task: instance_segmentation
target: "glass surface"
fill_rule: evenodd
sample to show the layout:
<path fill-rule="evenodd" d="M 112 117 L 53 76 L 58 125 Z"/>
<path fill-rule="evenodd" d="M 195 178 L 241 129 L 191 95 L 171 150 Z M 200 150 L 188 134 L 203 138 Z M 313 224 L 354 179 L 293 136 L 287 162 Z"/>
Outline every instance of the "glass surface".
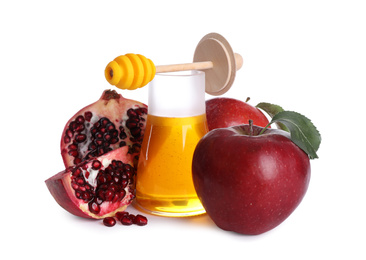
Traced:
<path fill-rule="evenodd" d="M 205 110 L 205 80 L 203 72 L 190 71 L 182 74 L 172 73 L 157 74 L 149 87 L 149 107 L 146 128 L 138 165 L 136 185 L 136 202 L 139 207 L 153 214 L 176 217 L 197 215 L 206 212 L 198 198 L 193 185 L 191 169 L 193 153 L 200 138 L 208 132 Z"/>

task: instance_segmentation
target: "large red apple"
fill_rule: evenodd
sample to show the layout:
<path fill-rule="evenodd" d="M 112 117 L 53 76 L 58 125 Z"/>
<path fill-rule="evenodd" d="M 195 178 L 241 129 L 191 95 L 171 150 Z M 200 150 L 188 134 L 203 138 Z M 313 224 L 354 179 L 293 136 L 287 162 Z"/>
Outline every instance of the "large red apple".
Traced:
<path fill-rule="evenodd" d="M 238 125 L 244 124 L 248 124 L 249 119 L 253 120 L 253 124 L 259 126 L 265 127 L 269 122 L 266 116 L 262 112 L 262 111 L 246 102 L 239 100 L 231 98 L 224 98 L 222 97 L 210 99 L 206 101 L 206 112 L 208 127 L 210 131 L 217 128 L 223 128 Z"/>
<path fill-rule="evenodd" d="M 268 129 L 259 135 L 263 128 L 255 126 L 242 125 L 212 130 L 199 141 L 193 156 L 192 172 L 195 189 L 206 211 L 219 228 L 249 235 L 261 234 L 274 228 L 284 221 L 295 209 L 302 200 L 307 190 L 310 178 L 310 163 L 308 155 L 290 140 L 290 133 L 276 129 Z"/>

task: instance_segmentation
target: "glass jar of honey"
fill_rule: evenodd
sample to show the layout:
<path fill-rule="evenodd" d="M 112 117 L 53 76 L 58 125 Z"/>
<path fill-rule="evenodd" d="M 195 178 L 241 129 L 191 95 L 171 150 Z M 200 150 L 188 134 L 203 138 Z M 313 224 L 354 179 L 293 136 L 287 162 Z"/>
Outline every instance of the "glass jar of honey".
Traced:
<path fill-rule="evenodd" d="M 137 169 L 136 190 L 136 200 L 137 206 L 152 214 L 174 217 L 192 216 L 206 213 L 195 191 L 192 179 L 191 169 L 193 153 L 198 142 L 208 131 L 205 109 L 205 74 L 201 71 L 184 71 L 182 72 L 158 73 L 150 84 L 148 98 L 148 113 L 144 137 Z"/>

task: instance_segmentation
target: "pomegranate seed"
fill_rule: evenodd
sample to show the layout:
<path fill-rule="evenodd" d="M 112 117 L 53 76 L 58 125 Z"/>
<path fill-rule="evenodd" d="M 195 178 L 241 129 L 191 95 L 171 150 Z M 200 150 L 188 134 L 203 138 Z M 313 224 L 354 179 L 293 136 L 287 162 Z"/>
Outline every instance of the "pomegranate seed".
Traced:
<path fill-rule="evenodd" d="M 105 176 L 104 175 L 100 175 L 98 178 L 98 184 L 101 184 L 107 182 L 107 180 Z"/>
<path fill-rule="evenodd" d="M 128 182 L 128 180 L 125 180 L 125 179 L 121 181 L 121 186 L 123 189 L 127 186 Z"/>
<path fill-rule="evenodd" d="M 66 144 L 70 142 L 71 140 L 71 138 L 66 135 L 64 137 L 64 143 L 66 143 Z"/>
<path fill-rule="evenodd" d="M 118 138 L 113 138 L 110 140 L 110 144 L 114 144 L 118 142 Z"/>
<path fill-rule="evenodd" d="M 111 203 L 115 203 L 120 200 L 119 195 L 120 194 L 115 193 L 111 201 L 113 202 Z"/>
<path fill-rule="evenodd" d="M 143 114 L 147 114 L 148 110 L 147 112 L 147 108 L 141 107 L 140 106 L 139 111 Z"/>
<path fill-rule="evenodd" d="M 95 214 L 98 214 L 100 211 L 100 206 L 94 201 L 90 202 L 89 203 L 89 211 Z"/>
<path fill-rule="evenodd" d="M 82 132 L 85 128 L 84 124 L 78 124 L 75 129 L 76 132 Z"/>
<path fill-rule="evenodd" d="M 109 190 L 112 192 L 117 192 L 115 191 L 119 188 L 114 184 L 113 183 L 111 184 L 110 185 L 108 189 Z M 112 177 L 110 174 L 111 178 L 112 180 Z"/>
<path fill-rule="evenodd" d="M 90 193 L 86 192 L 85 191 L 82 195 L 82 199 L 86 202 L 90 201 L 90 200 L 92 197 Z"/>
<path fill-rule="evenodd" d="M 82 162 L 81 158 L 75 158 L 73 162 L 75 165 L 76 165 Z"/>
<path fill-rule="evenodd" d="M 109 123 L 108 125 L 107 123 L 106 130 L 109 131 L 115 130 L 115 125 L 113 123 Z M 117 132 L 118 134 L 118 131 Z"/>
<path fill-rule="evenodd" d="M 130 216 L 124 216 L 123 218 L 122 216 L 121 223 L 124 225 L 132 225 L 133 223 L 133 221 L 128 217 Z"/>
<path fill-rule="evenodd" d="M 120 200 L 122 200 L 126 195 L 126 191 L 124 190 L 122 190 L 118 192 L 119 201 Z"/>
<path fill-rule="evenodd" d="M 112 201 L 113 197 L 114 197 L 114 193 L 112 191 L 108 190 L 105 192 L 105 200 L 108 201 Z"/>
<path fill-rule="evenodd" d="M 127 134 L 126 134 L 124 129 L 121 125 L 120 129 L 121 133 L 120 131 L 119 138 L 121 138 L 122 140 L 126 138 L 127 138 Z"/>
<path fill-rule="evenodd" d="M 70 138 L 74 137 L 73 136 L 73 133 L 69 128 L 66 132 L 66 136 Z"/>
<path fill-rule="evenodd" d="M 121 211 L 123 212 L 117 212 L 116 215 L 115 215 L 118 220 L 121 221 L 121 219 L 125 216 L 129 215 L 129 213 L 125 211 Z"/>
<path fill-rule="evenodd" d="M 74 144 L 72 144 L 68 146 L 68 149 L 71 150 L 77 150 L 78 146 Z"/>
<path fill-rule="evenodd" d="M 103 224 L 108 227 L 111 227 L 115 225 L 116 224 L 116 220 L 112 217 L 107 217 L 103 219 Z"/>
<path fill-rule="evenodd" d="M 103 137 L 105 141 L 109 141 L 113 138 L 112 137 L 109 133 L 105 133 Z"/>
<path fill-rule="evenodd" d="M 75 119 L 75 123 L 76 122 L 80 124 L 83 124 L 85 121 L 84 117 L 81 115 L 80 115 Z"/>
<path fill-rule="evenodd" d="M 107 118 L 102 118 L 101 120 L 101 124 L 105 127 L 109 122 L 110 124 L 110 120 Z"/>
<path fill-rule="evenodd" d="M 130 108 L 127 112 L 127 115 L 130 117 L 136 117 L 137 115 L 136 111 L 134 109 Z"/>
<path fill-rule="evenodd" d="M 137 215 L 136 216 L 134 222 L 136 225 L 141 226 L 147 225 L 148 221 L 146 217 L 139 214 Z"/>
<path fill-rule="evenodd" d="M 94 160 L 92 163 L 92 169 L 95 170 L 96 170 L 100 169 L 101 165 L 101 162 L 98 160 Z"/>
<path fill-rule="evenodd" d="M 79 154 L 77 150 L 71 150 L 67 153 L 70 155 L 74 157 L 77 157 Z"/>
<path fill-rule="evenodd" d="M 129 214 L 129 216 L 128 216 L 131 220 L 133 223 L 134 225 L 135 223 L 135 215 L 133 214 Z"/>
<path fill-rule="evenodd" d="M 76 190 L 75 195 L 78 199 L 82 199 L 81 194 L 81 193 L 77 191 Z"/>
<path fill-rule="evenodd" d="M 88 111 L 84 113 L 85 119 L 86 121 L 90 122 L 90 121 L 92 117 L 92 113 L 89 111 Z"/>
<path fill-rule="evenodd" d="M 73 173 L 72 175 L 76 177 L 78 177 L 82 172 L 80 168 L 77 168 Z"/>
<path fill-rule="evenodd" d="M 134 127 L 130 129 L 131 134 L 134 136 L 136 136 L 140 134 L 141 132 L 141 128 L 137 127 Z"/>
<path fill-rule="evenodd" d="M 79 134 L 75 137 L 75 141 L 79 143 L 84 142 L 86 139 L 86 135 L 84 134 Z"/>
<path fill-rule="evenodd" d="M 74 121 L 72 121 L 69 125 L 69 131 L 72 131 L 73 132 L 77 123 Z"/>
<path fill-rule="evenodd" d="M 128 119 L 126 122 L 126 124 L 127 128 L 131 129 L 132 128 L 137 127 L 137 123 L 132 121 L 133 120 Z"/>
<path fill-rule="evenodd" d="M 76 183 L 80 185 L 84 184 L 85 182 L 83 177 L 79 177 L 75 179 Z"/>

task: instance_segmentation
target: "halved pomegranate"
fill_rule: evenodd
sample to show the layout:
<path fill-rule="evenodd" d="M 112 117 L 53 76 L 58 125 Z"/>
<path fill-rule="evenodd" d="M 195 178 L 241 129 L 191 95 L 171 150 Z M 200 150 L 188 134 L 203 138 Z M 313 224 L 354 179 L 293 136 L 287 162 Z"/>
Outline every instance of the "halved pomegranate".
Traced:
<path fill-rule="evenodd" d="M 85 107 L 75 114 L 67 123 L 62 134 L 61 143 L 61 153 L 66 168 L 80 163 L 90 158 L 99 156 L 117 148 L 125 146 L 129 147 L 128 152 L 133 155 L 134 165 L 136 166 L 145 129 L 147 113 L 147 106 L 140 102 L 124 98 L 114 90 L 105 90 L 99 100 Z"/>
<path fill-rule="evenodd" d="M 134 184 L 135 170 L 133 163 L 132 155 L 128 153 L 128 147 L 124 146 L 96 158 L 91 158 L 65 170 L 46 180 L 46 184 L 50 192 L 61 207 L 73 214 L 81 217 L 99 219 L 114 216 L 117 212 L 124 211 L 134 198 Z"/>

